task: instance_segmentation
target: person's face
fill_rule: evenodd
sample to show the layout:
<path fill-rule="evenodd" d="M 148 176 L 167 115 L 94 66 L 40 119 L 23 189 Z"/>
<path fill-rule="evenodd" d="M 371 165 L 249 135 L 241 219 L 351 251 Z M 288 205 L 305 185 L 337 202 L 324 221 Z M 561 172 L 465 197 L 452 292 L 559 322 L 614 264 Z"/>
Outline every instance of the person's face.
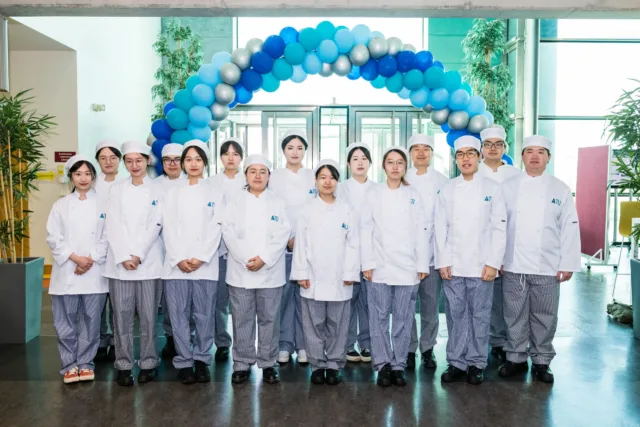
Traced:
<path fill-rule="evenodd" d="M 263 165 L 252 165 L 247 168 L 246 173 L 246 180 L 248 185 L 250 189 L 257 192 L 261 192 L 265 190 L 268 184 L 269 178 L 269 171 L 267 167 Z"/>
<path fill-rule="evenodd" d="M 87 165 L 83 163 L 83 165 L 71 174 L 71 180 L 76 190 L 81 191 L 88 191 L 91 187 L 93 182 L 93 178 L 91 171 Z"/>
<path fill-rule="evenodd" d="M 457 165 L 463 175 L 467 175 L 474 174 L 478 169 L 479 162 L 480 156 L 478 152 L 474 149 L 469 147 L 465 147 L 457 151 L 455 155 Z"/>
<path fill-rule="evenodd" d="M 349 164 L 350 169 L 353 176 L 358 176 L 362 177 L 367 175 L 370 167 L 370 163 L 368 158 L 365 155 L 363 151 L 359 149 L 355 149 L 352 154 Z"/>
<path fill-rule="evenodd" d="M 304 159 L 305 151 L 305 147 L 302 141 L 297 138 L 295 138 L 288 142 L 284 149 L 284 155 L 288 164 L 295 165 L 300 165 Z"/>
<path fill-rule="evenodd" d="M 334 194 L 336 189 L 337 184 L 337 180 L 333 177 L 330 171 L 327 167 L 322 167 L 319 171 L 316 180 L 316 186 L 321 196 L 322 195 L 329 196 Z"/>
<path fill-rule="evenodd" d="M 178 179 L 181 173 L 180 160 L 180 156 L 173 155 L 163 156 L 162 160 L 163 164 L 163 168 L 168 178 L 173 179 Z"/>
<path fill-rule="evenodd" d="M 384 169 L 388 179 L 400 180 L 405 174 L 407 165 L 405 159 L 398 153 L 392 150 L 386 157 L 384 165 Z"/>
<path fill-rule="evenodd" d="M 187 152 L 184 159 L 184 168 L 189 178 L 195 178 L 202 177 L 205 164 L 204 159 L 200 155 L 195 148 L 191 147 Z"/>
<path fill-rule="evenodd" d="M 432 152 L 432 148 L 425 144 L 417 144 L 412 147 L 410 153 L 412 161 L 414 167 L 428 167 L 430 164 Z"/>
<path fill-rule="evenodd" d="M 504 141 L 498 138 L 490 138 L 482 142 L 482 153 L 485 159 L 494 161 L 501 160 L 504 154 L 506 147 Z"/>
<path fill-rule="evenodd" d="M 146 169 L 149 164 L 149 160 L 145 158 L 142 154 L 138 153 L 130 153 L 125 156 L 125 166 L 131 177 L 136 178 L 144 177 L 146 174 Z"/>
<path fill-rule="evenodd" d="M 551 157 L 549 153 L 545 148 L 541 147 L 527 147 L 522 154 L 522 158 L 525 168 L 529 172 L 540 173 L 544 171 L 546 167 L 549 162 Z"/>
<path fill-rule="evenodd" d="M 101 149 L 98 156 L 98 162 L 100 167 L 103 174 L 107 175 L 116 173 L 118 169 L 120 159 L 116 155 L 109 147 L 104 147 L 106 148 Z"/>
<path fill-rule="evenodd" d="M 242 158 L 232 145 L 229 145 L 227 152 L 221 155 L 221 161 L 223 165 L 226 170 L 232 170 L 234 171 L 238 169 L 241 162 Z"/>

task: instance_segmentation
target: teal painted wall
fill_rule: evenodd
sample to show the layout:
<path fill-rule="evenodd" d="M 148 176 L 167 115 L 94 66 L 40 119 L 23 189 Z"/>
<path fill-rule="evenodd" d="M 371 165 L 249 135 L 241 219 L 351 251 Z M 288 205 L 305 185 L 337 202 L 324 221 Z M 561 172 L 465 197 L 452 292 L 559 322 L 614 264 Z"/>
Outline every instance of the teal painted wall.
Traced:
<path fill-rule="evenodd" d="M 428 48 L 432 53 L 435 59 L 443 63 L 447 70 L 451 69 L 460 70 L 464 69 L 464 55 L 461 44 L 467 33 L 473 26 L 473 18 L 430 18 L 428 22 Z"/>
<path fill-rule="evenodd" d="M 188 25 L 194 32 L 202 37 L 203 49 L 203 60 L 205 63 L 210 62 L 213 55 L 217 52 L 221 51 L 232 52 L 233 31 L 232 17 L 183 17 L 179 18 L 162 18 L 161 24 L 163 31 L 169 21 L 179 19 L 182 25 Z"/>

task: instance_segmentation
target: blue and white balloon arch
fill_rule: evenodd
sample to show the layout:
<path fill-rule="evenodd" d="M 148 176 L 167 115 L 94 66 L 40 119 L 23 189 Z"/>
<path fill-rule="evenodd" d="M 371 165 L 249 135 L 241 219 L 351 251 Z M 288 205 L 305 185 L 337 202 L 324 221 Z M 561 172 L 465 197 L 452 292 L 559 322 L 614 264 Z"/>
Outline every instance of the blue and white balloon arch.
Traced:
<path fill-rule="evenodd" d="M 283 28 L 278 35 L 271 35 L 265 40 L 251 39 L 244 48 L 235 49 L 232 54 L 221 52 L 215 54 L 211 62 L 201 66 L 198 73 L 188 78 L 185 88 L 176 92 L 173 100 L 164 106 L 165 118 L 154 121 L 151 128 L 153 136 L 149 138 L 154 156 L 159 160 L 163 146 L 171 142 L 183 144 L 193 138 L 207 142 L 235 105 L 250 103 L 255 91 L 275 92 L 283 81 L 304 82 L 308 75 L 318 74 L 325 77 L 335 74 L 353 80 L 364 79 L 377 89 L 385 89 L 430 114 L 431 120 L 447 133 L 447 141 L 450 147 L 459 136 L 470 134 L 479 137 L 480 132 L 493 124 L 493 116 L 486 108 L 486 102 L 481 96 L 474 95 L 471 87 L 456 70 L 445 71 L 445 67 L 428 51 L 415 52 L 415 48 L 394 37 L 385 38 L 382 33 L 370 30 L 366 25 L 357 25 L 351 30 L 324 20 L 314 28 L 306 28 L 299 31 L 291 27 Z M 155 161 L 156 170 L 161 173 L 162 163 Z M 505 161 L 512 163 L 511 158 L 505 155 Z"/>

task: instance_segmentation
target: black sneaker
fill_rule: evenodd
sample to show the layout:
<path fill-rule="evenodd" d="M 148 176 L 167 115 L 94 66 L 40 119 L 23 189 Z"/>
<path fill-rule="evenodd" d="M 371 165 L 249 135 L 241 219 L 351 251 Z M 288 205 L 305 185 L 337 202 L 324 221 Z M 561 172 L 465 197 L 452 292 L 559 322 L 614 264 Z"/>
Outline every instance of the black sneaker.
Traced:
<path fill-rule="evenodd" d="M 403 387 L 407 385 L 407 382 L 403 370 L 393 370 L 391 374 L 391 381 L 393 385 Z"/>
<path fill-rule="evenodd" d="M 218 347 L 217 349 L 214 357 L 216 362 L 224 362 L 228 360 L 229 356 L 229 347 Z"/>
<path fill-rule="evenodd" d="M 371 362 L 372 358 L 370 350 L 366 348 L 360 350 L 360 358 L 361 362 L 366 363 L 367 363 Z"/>
<path fill-rule="evenodd" d="M 332 369 L 327 369 L 326 372 L 326 384 L 329 385 L 337 385 L 342 382 L 342 379 L 340 371 Z"/>
<path fill-rule="evenodd" d="M 138 383 L 141 384 L 147 383 L 152 381 L 156 376 L 157 372 L 158 371 L 154 368 L 155 369 L 141 369 L 138 376 Z"/>
<path fill-rule="evenodd" d="M 119 385 L 124 387 L 129 386 L 133 386 L 134 384 L 134 380 L 130 370 L 118 370 L 118 375 L 116 379 L 116 381 Z"/>
<path fill-rule="evenodd" d="M 197 360 L 195 362 L 195 378 L 198 383 L 203 383 L 210 382 L 211 379 L 209 370 L 209 366 L 204 362 Z"/>
<path fill-rule="evenodd" d="M 467 374 L 467 382 L 470 384 L 474 385 L 478 385 L 482 384 L 483 380 L 483 370 L 475 366 L 469 366 L 469 368 Z"/>
<path fill-rule="evenodd" d="M 436 358 L 433 352 L 433 349 L 429 349 L 422 353 L 422 360 L 424 369 L 427 369 L 432 370 L 437 368 L 437 363 Z"/>
<path fill-rule="evenodd" d="M 544 364 L 532 364 L 532 372 L 535 376 L 536 379 L 545 383 L 554 383 L 554 376 L 549 366 Z"/>
<path fill-rule="evenodd" d="M 311 377 L 311 382 L 316 385 L 323 385 L 325 382 L 325 370 L 323 369 L 317 369 L 312 372 Z"/>
<path fill-rule="evenodd" d="M 108 355 L 108 347 L 99 347 L 94 358 L 94 363 L 98 363 L 107 361 Z"/>
<path fill-rule="evenodd" d="M 115 345 L 111 345 L 109 348 L 107 356 L 107 360 L 111 362 L 113 362 L 116 360 L 115 349 Z"/>
<path fill-rule="evenodd" d="M 492 357 L 496 359 L 500 362 L 506 362 L 506 353 L 503 348 L 504 347 L 492 347 L 490 354 Z"/>
<path fill-rule="evenodd" d="M 193 368 L 189 367 L 190 368 L 183 368 L 179 369 L 178 374 L 178 378 L 181 383 L 185 385 L 189 385 L 197 383 L 196 382 L 196 378 L 193 371 Z"/>
<path fill-rule="evenodd" d="M 443 373 L 441 377 L 441 381 L 446 383 L 450 382 L 454 382 L 466 377 L 466 371 L 460 369 L 450 364 Z"/>
<path fill-rule="evenodd" d="M 263 381 L 269 384 L 276 384 L 280 382 L 278 370 L 277 369 L 273 367 L 268 367 L 270 368 L 264 368 L 263 371 Z"/>
<path fill-rule="evenodd" d="M 391 378 L 392 372 L 390 364 L 387 364 L 383 366 L 383 368 L 378 372 L 377 381 L 377 385 L 381 386 L 382 387 L 389 387 L 393 384 Z"/>
<path fill-rule="evenodd" d="M 173 337 L 171 336 L 166 336 L 166 343 L 162 350 L 162 351 L 161 355 L 163 359 L 173 359 L 177 354 Z"/>
<path fill-rule="evenodd" d="M 406 369 L 410 370 L 414 370 L 416 365 L 416 353 L 409 352 L 407 357 L 406 364 Z"/>
<path fill-rule="evenodd" d="M 525 373 L 528 371 L 528 364 L 526 361 L 521 363 L 516 363 L 508 361 L 499 367 L 498 373 L 500 377 L 506 378 L 514 376 L 518 374 Z"/>
<path fill-rule="evenodd" d="M 249 379 L 250 375 L 250 370 L 246 370 L 242 371 L 234 371 L 231 378 L 233 384 L 239 384 L 245 382 Z"/>
<path fill-rule="evenodd" d="M 354 349 L 348 350 L 346 358 L 348 362 L 361 362 L 361 356 L 359 352 Z"/>

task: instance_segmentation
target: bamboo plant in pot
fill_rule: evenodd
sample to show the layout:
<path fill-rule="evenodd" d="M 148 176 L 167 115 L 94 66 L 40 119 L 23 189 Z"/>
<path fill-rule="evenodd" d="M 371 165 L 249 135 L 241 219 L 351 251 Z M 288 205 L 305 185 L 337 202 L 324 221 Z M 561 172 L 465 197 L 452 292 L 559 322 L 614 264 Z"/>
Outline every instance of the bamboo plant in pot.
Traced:
<path fill-rule="evenodd" d="M 35 184 L 37 172 L 41 170 L 44 157 L 42 138 L 46 137 L 55 125 L 52 115 L 39 114 L 29 108 L 33 99 L 26 90 L 14 96 L 0 97 L 0 326 L 0 343 L 25 343 L 39 335 L 41 314 L 44 259 L 28 257 L 28 245 L 29 215 L 28 202 L 30 194 L 38 190 Z"/>

